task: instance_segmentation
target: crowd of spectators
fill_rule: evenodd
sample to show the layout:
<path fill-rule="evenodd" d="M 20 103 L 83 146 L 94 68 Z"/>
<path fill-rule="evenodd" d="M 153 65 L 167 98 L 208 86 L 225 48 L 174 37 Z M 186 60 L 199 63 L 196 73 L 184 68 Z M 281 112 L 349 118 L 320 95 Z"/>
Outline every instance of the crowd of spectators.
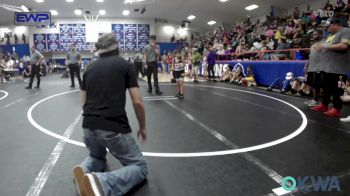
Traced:
<path fill-rule="evenodd" d="M 26 79 L 27 78 L 29 77 L 30 73 L 30 57 L 26 55 L 22 57 L 19 57 L 14 51 L 12 54 L 8 52 L 4 52 L 0 51 L 0 84 L 5 83 L 12 79 L 14 77 L 19 75 Z M 47 65 L 44 61 L 42 64 L 42 69 L 41 73 L 44 77 L 45 74 L 46 76 L 47 70 L 50 66 Z"/>
<path fill-rule="evenodd" d="M 211 43 L 218 56 L 218 60 L 230 60 L 234 59 L 251 60 L 306 60 L 308 57 L 308 49 L 314 43 L 312 39 L 312 33 L 317 30 L 324 30 L 324 38 L 328 35 L 323 26 L 329 21 L 332 16 L 341 15 L 345 21 L 349 21 L 350 3 L 345 4 L 343 0 L 339 0 L 334 5 L 328 2 L 323 7 L 312 9 L 309 5 L 303 12 L 297 6 L 291 14 L 286 9 L 282 16 L 275 15 L 273 11 L 265 17 L 253 21 L 249 16 L 242 22 L 236 24 L 230 29 L 217 28 L 211 32 L 191 36 L 191 40 L 181 40 L 180 42 L 183 46 L 184 53 L 189 53 L 192 48 L 198 48 L 201 54 L 205 54 Z M 282 51 L 295 48 L 296 52 Z M 283 50 L 274 52 L 261 52 L 270 50 Z"/>

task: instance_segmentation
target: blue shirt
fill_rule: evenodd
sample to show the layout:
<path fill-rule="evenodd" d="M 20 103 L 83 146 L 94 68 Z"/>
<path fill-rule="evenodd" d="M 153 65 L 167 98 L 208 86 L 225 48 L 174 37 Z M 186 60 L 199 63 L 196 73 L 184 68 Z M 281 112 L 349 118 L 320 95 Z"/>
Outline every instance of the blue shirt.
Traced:
<path fill-rule="evenodd" d="M 216 52 L 214 51 L 210 51 L 210 52 L 207 57 L 208 66 L 209 65 L 215 65 L 216 63 Z"/>

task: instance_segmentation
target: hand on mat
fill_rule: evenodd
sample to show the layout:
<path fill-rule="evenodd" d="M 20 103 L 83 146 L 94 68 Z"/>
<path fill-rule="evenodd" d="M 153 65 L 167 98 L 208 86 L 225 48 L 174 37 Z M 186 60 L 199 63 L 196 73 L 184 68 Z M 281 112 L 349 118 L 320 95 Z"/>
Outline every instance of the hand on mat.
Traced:
<path fill-rule="evenodd" d="M 145 143 L 147 140 L 147 133 L 145 129 L 140 129 L 137 134 L 139 140 L 143 143 Z"/>

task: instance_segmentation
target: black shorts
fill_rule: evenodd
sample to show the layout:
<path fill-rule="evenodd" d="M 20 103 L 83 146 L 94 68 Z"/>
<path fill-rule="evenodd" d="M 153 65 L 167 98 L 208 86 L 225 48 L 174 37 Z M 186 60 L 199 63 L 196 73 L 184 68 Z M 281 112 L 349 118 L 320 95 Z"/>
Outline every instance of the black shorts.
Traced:
<path fill-rule="evenodd" d="M 174 71 L 174 76 L 176 80 L 181 79 L 179 78 L 184 78 L 185 74 L 185 71 L 183 70 L 181 71 Z"/>
<path fill-rule="evenodd" d="M 308 72 L 307 78 L 307 82 L 306 83 L 310 86 L 316 89 L 320 89 L 322 86 L 322 73 L 320 72 Z"/>

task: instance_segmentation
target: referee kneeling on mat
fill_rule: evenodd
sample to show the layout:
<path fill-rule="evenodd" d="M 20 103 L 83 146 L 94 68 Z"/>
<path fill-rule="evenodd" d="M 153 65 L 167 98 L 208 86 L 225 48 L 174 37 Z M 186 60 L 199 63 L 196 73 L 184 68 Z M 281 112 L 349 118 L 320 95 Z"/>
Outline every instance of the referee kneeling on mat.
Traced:
<path fill-rule="evenodd" d="M 141 142 L 146 140 L 146 132 L 144 104 L 140 93 L 134 66 L 127 62 L 119 56 L 118 41 L 114 34 L 105 34 L 99 38 L 96 45 L 99 55 L 99 59 L 89 66 L 84 74 L 81 90 L 81 99 L 83 106 L 83 117 L 84 141 L 89 151 L 89 155 L 81 164 L 73 169 L 74 178 L 80 195 L 93 196 L 116 196 L 123 195 L 146 178 L 148 171 L 146 162 L 133 136 L 125 110 L 126 98 L 126 91 L 128 89 L 140 128 L 137 134 Z M 113 171 L 104 172 L 107 165 L 106 156 L 107 152 L 106 147 L 114 157 L 120 161 L 123 167 L 117 170 Z"/>

